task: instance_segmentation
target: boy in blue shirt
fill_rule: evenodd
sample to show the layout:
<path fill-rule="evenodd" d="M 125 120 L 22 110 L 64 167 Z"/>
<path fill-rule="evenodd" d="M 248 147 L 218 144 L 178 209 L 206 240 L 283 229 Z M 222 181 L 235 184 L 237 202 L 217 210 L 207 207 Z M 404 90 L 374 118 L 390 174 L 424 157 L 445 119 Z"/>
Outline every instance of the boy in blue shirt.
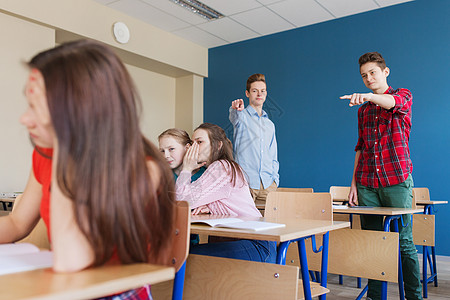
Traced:
<path fill-rule="evenodd" d="M 263 109 L 263 105 L 267 96 L 267 92 L 265 78 L 264 74 L 253 74 L 248 78 L 246 88 L 246 95 L 249 99 L 249 104 L 245 109 L 243 99 L 234 100 L 229 110 L 229 119 L 233 126 L 234 130 L 234 154 L 236 162 L 241 166 L 246 174 L 252 196 L 256 204 L 265 204 L 266 198 L 268 193 L 277 189 L 279 185 L 279 163 L 277 157 L 277 145 L 275 133 L 275 126 Z"/>

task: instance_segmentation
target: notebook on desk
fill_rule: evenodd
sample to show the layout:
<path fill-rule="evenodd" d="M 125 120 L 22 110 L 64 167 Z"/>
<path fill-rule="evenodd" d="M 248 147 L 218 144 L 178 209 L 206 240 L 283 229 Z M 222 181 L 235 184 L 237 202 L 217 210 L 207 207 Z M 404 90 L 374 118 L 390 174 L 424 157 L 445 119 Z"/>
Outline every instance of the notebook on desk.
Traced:
<path fill-rule="evenodd" d="M 271 229 L 282 228 L 286 226 L 285 224 L 251 220 L 251 221 L 242 220 L 238 218 L 219 218 L 215 219 L 192 219 L 191 222 L 193 224 L 205 224 L 213 227 L 228 228 L 245 230 L 258 231 L 267 230 Z"/>
<path fill-rule="evenodd" d="M 43 268 L 47 268 L 53 266 L 53 256 L 52 252 L 48 251 L 41 251 L 35 246 L 31 244 L 27 243 L 18 243 L 14 244 L 6 244 L 0 245 L 0 275 L 20 272 L 33 270 Z"/>

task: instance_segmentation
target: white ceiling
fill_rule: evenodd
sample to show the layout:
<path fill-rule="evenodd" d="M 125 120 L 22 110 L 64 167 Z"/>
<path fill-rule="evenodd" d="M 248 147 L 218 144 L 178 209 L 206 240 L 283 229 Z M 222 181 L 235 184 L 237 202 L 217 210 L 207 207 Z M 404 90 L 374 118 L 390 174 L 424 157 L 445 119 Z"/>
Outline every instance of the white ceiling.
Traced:
<path fill-rule="evenodd" d="M 245 40 L 330 20 L 410 1 L 413 0 L 199 0 L 226 16 L 215 21 L 209 21 L 168 0 L 93 0 L 117 10 L 205 47 L 209 48 Z"/>

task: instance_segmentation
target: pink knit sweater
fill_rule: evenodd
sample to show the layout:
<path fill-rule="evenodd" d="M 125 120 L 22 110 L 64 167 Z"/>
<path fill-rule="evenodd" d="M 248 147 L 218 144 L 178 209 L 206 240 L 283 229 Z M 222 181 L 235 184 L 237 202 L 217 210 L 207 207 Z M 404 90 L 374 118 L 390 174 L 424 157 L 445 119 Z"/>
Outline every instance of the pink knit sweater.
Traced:
<path fill-rule="evenodd" d="M 220 215 L 240 216 L 261 217 L 260 213 L 256 207 L 250 193 L 248 184 L 237 176 L 235 186 L 230 182 L 232 170 L 227 161 L 214 161 L 206 170 L 200 178 L 191 183 L 191 173 L 186 171 L 181 172 L 176 182 L 176 188 L 177 200 L 184 201 L 188 201 L 192 209 L 205 205 L 209 208 L 211 214 Z"/>

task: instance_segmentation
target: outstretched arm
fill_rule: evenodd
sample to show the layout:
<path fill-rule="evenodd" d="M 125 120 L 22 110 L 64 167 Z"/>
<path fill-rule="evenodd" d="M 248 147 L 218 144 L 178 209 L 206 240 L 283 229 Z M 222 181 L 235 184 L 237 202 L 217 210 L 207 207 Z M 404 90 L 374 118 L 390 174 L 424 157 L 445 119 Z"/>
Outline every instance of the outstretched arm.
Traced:
<path fill-rule="evenodd" d="M 229 119 L 231 123 L 235 126 L 237 125 L 239 116 L 238 112 L 244 110 L 244 102 L 242 99 L 238 99 L 233 101 L 229 110 Z"/>
<path fill-rule="evenodd" d="M 351 107 L 355 105 L 360 105 L 367 101 L 369 101 L 384 108 L 389 110 L 395 106 L 395 100 L 393 96 L 388 94 L 384 94 L 362 93 L 352 93 L 354 94 L 341 96 L 340 99 L 346 99 L 350 100 L 349 105 Z"/>

